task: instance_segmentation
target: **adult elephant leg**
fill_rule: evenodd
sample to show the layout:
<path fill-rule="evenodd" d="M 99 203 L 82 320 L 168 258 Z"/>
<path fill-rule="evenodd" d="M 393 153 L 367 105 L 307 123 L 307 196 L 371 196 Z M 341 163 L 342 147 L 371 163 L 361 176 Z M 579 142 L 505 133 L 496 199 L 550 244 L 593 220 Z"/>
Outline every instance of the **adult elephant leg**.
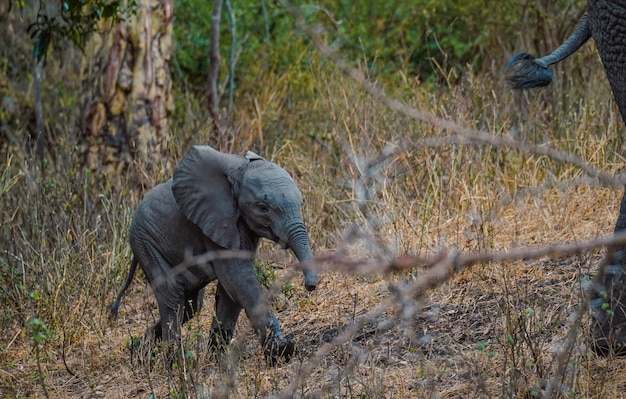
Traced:
<path fill-rule="evenodd" d="M 593 319 L 592 329 L 594 346 L 598 352 L 605 353 L 626 354 L 625 346 L 626 340 L 626 275 L 624 269 L 626 262 L 626 256 L 623 247 L 606 257 L 606 263 L 600 270 L 603 286 L 598 288 L 592 302 Z M 613 0 L 599 1 L 588 0 L 586 12 L 589 17 L 591 33 L 594 40 L 614 97 L 623 121 L 626 122 L 626 80 L 624 72 L 626 68 L 626 52 L 623 47 L 626 42 L 626 2 Z M 626 228 L 626 198 L 623 198 L 620 207 L 620 212 L 614 231 L 619 232 Z"/>
<path fill-rule="evenodd" d="M 614 271 L 611 267 L 605 272 L 604 279 L 604 286 L 610 289 L 613 303 L 613 317 L 610 334 L 614 336 L 615 347 L 614 350 L 617 355 L 626 355 L 626 246 L 619 246 L 615 253 L 616 266 Z M 626 189 L 620 205 L 619 214 L 615 227 L 615 232 L 622 232 L 626 231 Z"/>
<path fill-rule="evenodd" d="M 594 350 L 601 355 L 615 354 L 621 356 L 626 355 L 626 272 L 625 268 L 626 262 L 626 246 L 620 246 L 606 258 L 606 262 L 601 269 L 602 276 L 602 286 L 597 288 L 591 302 L 592 315 L 594 320 L 592 326 Z M 615 227 L 615 234 L 626 231 L 626 190 L 621 202 L 619 215 Z"/>
<path fill-rule="evenodd" d="M 624 195 L 621 201 L 618 219 L 617 219 L 615 227 L 615 233 L 622 232 L 620 231 L 626 230 L 626 188 L 624 194 Z M 623 258 L 623 254 L 618 254 L 618 256 L 622 256 Z"/>
<path fill-rule="evenodd" d="M 294 346 L 292 337 L 284 337 L 277 319 L 271 312 L 262 292 L 251 261 L 214 262 L 214 269 L 218 280 L 231 302 L 244 309 L 255 331 L 258 335 L 264 350 L 266 359 L 273 365 L 281 358 L 288 361 L 294 353 Z M 230 323 L 233 317 L 231 304 L 227 300 L 224 304 L 222 317 Z M 222 302 L 226 298 L 222 297 L 218 300 Z"/>

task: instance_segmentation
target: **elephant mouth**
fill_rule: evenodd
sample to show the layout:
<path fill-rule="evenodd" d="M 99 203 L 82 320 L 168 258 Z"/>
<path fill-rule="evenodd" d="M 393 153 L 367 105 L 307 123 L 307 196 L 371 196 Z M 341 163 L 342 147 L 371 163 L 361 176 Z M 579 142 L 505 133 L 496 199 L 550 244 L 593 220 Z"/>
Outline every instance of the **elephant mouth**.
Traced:
<path fill-rule="evenodd" d="M 267 234 L 263 236 L 274 242 L 278 243 L 282 250 L 283 249 L 288 249 L 289 247 L 288 242 L 287 240 L 282 238 L 274 232 L 272 228 L 271 227 L 267 228 Z"/>
<path fill-rule="evenodd" d="M 272 238 L 270 238 L 280 246 L 280 248 L 284 250 L 289 249 L 289 245 L 288 240 L 282 238 L 277 235 L 272 231 L 270 233 L 272 236 Z"/>

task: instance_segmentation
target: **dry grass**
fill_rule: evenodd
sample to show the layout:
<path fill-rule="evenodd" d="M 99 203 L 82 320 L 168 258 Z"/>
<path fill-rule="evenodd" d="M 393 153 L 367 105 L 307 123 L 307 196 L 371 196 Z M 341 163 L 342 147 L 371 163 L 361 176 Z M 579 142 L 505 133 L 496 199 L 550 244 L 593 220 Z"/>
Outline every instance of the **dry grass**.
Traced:
<path fill-rule="evenodd" d="M 294 259 L 274 246 L 264 244 L 258 257 L 274 263 L 280 292 L 271 300 L 285 331 L 295 335 L 300 353 L 291 363 L 267 368 L 245 318 L 241 318 L 232 348 L 218 360 L 206 349 L 213 297 L 207 294 L 205 310 L 185 328 L 183 362 L 173 369 L 166 368 L 159 352 L 152 359 L 130 352 L 126 345 L 152 323 L 157 314 L 154 299 L 143 281 L 137 278 L 123 301 L 118 321 L 110 325 L 106 309 L 124 280 L 130 258 L 126 232 L 141 192 L 108 188 L 106 180 L 75 167 L 70 143 L 58 148 L 57 162 L 41 169 L 30 161 L 25 148 L 9 147 L 0 178 L 3 249 L 0 258 L 2 288 L 0 389 L 5 397 L 105 398 L 154 397 L 297 397 L 398 398 L 539 397 L 558 366 L 556 357 L 581 299 L 581 281 L 594 274 L 602 249 L 563 258 L 479 264 L 460 272 L 416 301 L 398 293 L 429 270 L 417 267 L 388 274 L 352 275 L 326 269 L 316 292 L 306 293 L 297 274 L 289 287 L 280 280 Z M 389 110 L 332 66 L 317 61 L 314 55 L 300 96 L 287 102 L 289 82 L 303 78 L 291 75 L 258 77 L 267 83 L 240 113 L 233 142 L 223 144 L 237 151 L 248 146 L 290 170 L 305 196 L 305 216 L 316 253 L 341 253 L 355 260 L 386 260 L 406 254 L 429 256 L 454 248 L 462 252 L 498 250 L 586 240 L 611 233 L 622 193 L 608 188 L 567 183 L 581 176 L 579 169 L 544 156 L 524 155 L 506 148 L 449 145 L 437 148 L 415 148 L 390 156 L 374 168 L 368 168 L 390 144 L 418 142 L 425 137 L 446 136 L 450 133 Z M 590 87 L 574 113 L 557 107 L 547 94 L 535 97 L 510 94 L 498 76 L 476 76 L 469 70 L 460 86 L 428 91 L 410 79 L 397 95 L 416 107 L 469 126 L 550 145 L 576 153 L 592 165 L 612 173 L 622 166 L 615 139 L 621 135 L 614 108 L 603 105 L 609 93 L 603 82 Z M 588 320 L 584 321 L 559 388 L 565 398 L 615 398 L 624 396 L 623 360 L 597 358 L 588 348 Z M 394 296 L 399 298 L 372 321 L 368 319 L 345 343 L 336 341 L 345 329 Z M 171 156 L 177 159 L 189 142 L 203 142 L 207 137 L 194 121 L 194 137 L 185 134 L 185 121 L 178 128 L 181 138 Z M 161 181 L 169 172 L 161 171 L 150 179 Z M 308 370 L 298 385 L 291 387 L 303 370 Z M 598 70 L 589 79 L 603 81 Z"/>

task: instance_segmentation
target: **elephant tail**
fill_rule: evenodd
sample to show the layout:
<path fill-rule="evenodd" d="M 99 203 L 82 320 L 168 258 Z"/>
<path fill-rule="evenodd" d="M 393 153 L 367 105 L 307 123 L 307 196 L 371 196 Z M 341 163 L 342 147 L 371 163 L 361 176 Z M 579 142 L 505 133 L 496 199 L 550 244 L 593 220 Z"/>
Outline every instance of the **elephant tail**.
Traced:
<path fill-rule="evenodd" d="M 570 36 L 556 49 L 548 55 L 540 58 L 536 58 L 527 53 L 519 53 L 512 56 L 507 63 L 506 74 L 506 79 L 514 89 L 525 89 L 546 86 L 551 83 L 553 77 L 553 73 L 549 66 L 561 61 L 578 50 L 591 36 L 591 29 L 587 13 L 586 12 Z"/>
<path fill-rule="evenodd" d="M 125 292 L 131 284 L 133 279 L 136 272 L 138 261 L 134 255 L 131 263 L 131 267 L 128 275 L 124 285 L 118 294 L 115 301 L 110 307 L 110 311 L 109 320 L 113 321 L 117 319 L 118 313 L 119 308 L 121 300 Z"/>
<path fill-rule="evenodd" d="M 547 86 L 551 83 L 553 76 L 553 72 L 547 65 L 542 63 L 531 55 L 527 53 L 519 53 L 512 56 L 507 63 L 506 75 L 506 79 L 511 86 L 515 89 L 524 89 Z"/>

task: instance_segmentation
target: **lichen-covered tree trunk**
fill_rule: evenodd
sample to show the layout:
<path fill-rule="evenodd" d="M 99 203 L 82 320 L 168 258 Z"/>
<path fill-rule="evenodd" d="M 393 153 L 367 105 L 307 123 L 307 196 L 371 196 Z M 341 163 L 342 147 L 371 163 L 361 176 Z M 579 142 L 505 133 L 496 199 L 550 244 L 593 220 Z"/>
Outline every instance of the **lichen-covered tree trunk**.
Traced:
<path fill-rule="evenodd" d="M 119 176 L 124 170 L 135 166 L 143 170 L 150 170 L 156 163 L 163 163 L 162 154 L 168 145 L 170 136 L 168 117 L 173 109 L 173 103 L 169 65 L 173 47 L 173 32 L 172 28 L 173 10 L 172 0 L 137 0 L 137 12 L 125 20 L 113 26 L 107 25 L 92 36 L 86 46 L 82 74 L 83 89 L 82 110 L 80 122 L 81 136 L 81 149 L 84 163 L 93 170 L 102 170 L 110 176 Z"/>

